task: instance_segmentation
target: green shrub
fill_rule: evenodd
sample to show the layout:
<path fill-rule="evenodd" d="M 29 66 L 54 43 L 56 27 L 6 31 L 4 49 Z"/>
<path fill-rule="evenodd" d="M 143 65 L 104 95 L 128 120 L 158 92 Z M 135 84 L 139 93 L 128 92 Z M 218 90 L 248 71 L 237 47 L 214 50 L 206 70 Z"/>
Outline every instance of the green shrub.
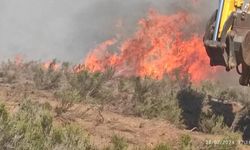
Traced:
<path fill-rule="evenodd" d="M 208 96 L 208 95 L 212 96 L 212 97 L 222 101 L 227 100 L 239 101 L 243 102 L 247 101 L 247 97 L 249 97 L 248 92 L 247 93 L 243 93 L 246 89 L 241 88 L 243 87 L 239 87 L 231 86 L 232 87 L 225 86 L 225 85 L 218 82 L 206 81 L 204 81 L 199 87 L 200 90 Z"/>
<path fill-rule="evenodd" d="M 59 84 L 61 80 L 62 74 L 61 70 L 54 70 L 56 69 L 52 66 L 56 64 L 56 61 L 54 60 L 49 67 L 50 68 L 44 68 L 41 66 L 37 66 L 33 68 L 34 76 L 33 75 L 33 80 L 35 84 L 36 88 L 43 90 L 47 90 L 54 89 L 59 87 Z"/>
<path fill-rule="evenodd" d="M 0 78 L 2 78 L 2 82 L 5 83 L 11 84 L 16 82 L 19 75 L 18 72 L 18 66 L 16 66 L 14 62 L 9 60 L 8 62 L 4 63 L 2 63 L 0 68 L 1 76 Z"/>
<path fill-rule="evenodd" d="M 100 72 L 92 73 L 86 70 L 83 71 L 79 73 L 66 73 L 67 83 L 68 81 L 68 87 L 71 91 L 75 91 L 79 97 L 79 102 L 83 101 L 86 102 L 90 103 L 104 105 L 102 104 L 107 104 L 111 101 L 117 99 L 115 100 L 119 100 L 120 97 L 117 98 L 115 93 L 116 89 L 116 86 L 114 86 L 117 81 L 113 78 L 114 71 L 111 69 L 109 69 L 102 73 Z M 112 82 L 113 83 L 115 84 L 113 86 Z"/>
<path fill-rule="evenodd" d="M 202 113 L 201 118 L 199 125 L 200 130 L 206 133 L 215 134 L 224 134 L 228 132 L 230 132 L 230 131 L 229 127 L 226 126 L 224 122 L 224 117 L 222 116 L 217 116 L 211 112 L 206 112 L 208 113 Z"/>
<path fill-rule="evenodd" d="M 164 118 L 178 125 L 181 121 L 181 110 L 178 105 L 178 100 L 177 102 L 176 94 L 178 89 L 171 85 L 171 84 L 168 79 L 160 80 L 162 81 L 156 81 L 148 78 L 142 79 L 138 78 L 134 80 L 135 84 L 135 88 L 133 96 L 133 100 L 135 104 L 134 110 L 138 116 L 146 117 L 150 119 L 159 117 L 160 118 Z"/>
<path fill-rule="evenodd" d="M 79 91 L 79 93 L 84 99 L 85 100 L 87 96 L 91 96 L 91 97 L 95 96 L 100 88 L 103 82 L 102 76 L 101 73 L 96 73 L 92 74 L 87 71 L 85 71 L 75 74 L 68 75 L 69 84 L 75 89 L 78 91 Z"/>
<path fill-rule="evenodd" d="M 49 102 L 45 102 L 45 103 L 40 104 L 40 106 L 42 109 L 51 111 L 53 108 Z"/>
<path fill-rule="evenodd" d="M 109 69 L 102 73 L 91 73 L 86 70 L 76 74 L 69 73 L 66 75 L 68 80 L 69 86 L 73 91 L 77 91 L 81 98 L 81 100 L 87 100 L 88 102 L 102 104 L 113 105 L 123 113 L 132 114 L 143 117 L 150 118 L 163 118 L 168 120 L 176 124 L 181 124 L 181 110 L 179 106 L 176 93 L 180 90 L 179 84 L 166 76 L 163 80 L 155 80 L 147 77 L 143 78 L 135 77 L 118 77 L 114 78 L 113 75 L 114 73 L 112 69 Z"/>
<path fill-rule="evenodd" d="M 126 140 L 124 138 L 117 135 L 114 135 L 111 140 L 112 146 L 113 147 L 110 149 L 114 150 L 126 150 L 128 148 L 128 144 Z"/>
<path fill-rule="evenodd" d="M 0 120 L 0 149 L 30 150 L 39 149 L 45 149 L 50 150 L 55 149 L 59 149 L 72 150 L 70 149 L 79 150 L 83 149 L 88 150 L 94 149 L 89 143 L 88 138 L 84 135 L 82 130 L 76 126 L 68 125 L 60 127 L 60 126 L 55 127 L 53 124 L 53 119 L 49 111 L 43 108 L 39 107 L 39 105 L 27 100 L 23 102 L 20 106 L 19 111 L 12 116 L 8 117 L 2 117 L 7 116 L 6 111 L 1 105 L 0 112 L 1 118 L 5 118 L 4 121 Z"/>
<path fill-rule="evenodd" d="M 4 123 L 5 122 L 8 120 L 8 114 L 5 108 L 5 105 L 1 104 L 0 105 L 0 121 Z"/>
<path fill-rule="evenodd" d="M 60 103 L 60 104 L 61 105 L 57 106 L 56 111 L 57 115 L 61 115 L 61 114 L 66 112 L 72 107 L 74 103 L 80 102 L 81 98 L 81 97 L 78 91 L 73 89 L 64 89 L 66 90 L 58 91 L 55 93 L 55 97 L 57 98 Z"/>
<path fill-rule="evenodd" d="M 90 143 L 88 139 L 84 134 L 84 131 L 78 127 L 74 125 L 67 125 L 60 130 L 55 133 L 53 137 L 56 137 L 57 139 L 58 140 L 54 141 L 55 143 L 59 142 L 60 143 L 55 146 L 68 150 L 73 150 L 71 149 L 78 150 L 92 150 L 97 149 L 92 146 L 92 145 L 88 144 Z M 60 139 L 60 132 L 62 133 Z"/>
<path fill-rule="evenodd" d="M 167 144 L 161 144 L 157 145 L 154 149 L 153 147 L 153 150 L 171 150 L 171 147 Z"/>
<path fill-rule="evenodd" d="M 190 136 L 188 135 L 182 135 L 180 141 L 180 149 L 183 150 L 192 150 L 193 149 L 192 140 Z"/>

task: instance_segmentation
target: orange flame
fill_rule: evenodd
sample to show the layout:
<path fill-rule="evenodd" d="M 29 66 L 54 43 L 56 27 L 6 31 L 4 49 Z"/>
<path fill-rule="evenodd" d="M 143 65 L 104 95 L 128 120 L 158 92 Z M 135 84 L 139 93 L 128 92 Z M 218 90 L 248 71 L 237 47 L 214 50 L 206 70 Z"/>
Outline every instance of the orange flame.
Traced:
<path fill-rule="evenodd" d="M 48 61 L 42 64 L 43 68 L 47 70 L 50 69 L 56 71 L 60 69 L 61 65 L 57 63 L 54 61 Z"/>
<path fill-rule="evenodd" d="M 23 56 L 21 54 L 17 54 L 15 57 L 14 62 L 16 66 L 21 66 L 23 64 L 24 60 Z"/>
<path fill-rule="evenodd" d="M 111 39 L 106 41 L 101 44 L 88 55 L 84 65 L 88 67 L 86 68 L 94 72 L 97 71 L 104 71 L 108 66 L 112 65 L 111 59 L 109 58 L 113 55 L 107 51 L 107 48 L 115 43 L 116 43 L 116 41 L 115 39 Z M 79 72 L 81 70 L 80 68 Z"/>
<path fill-rule="evenodd" d="M 104 71 L 107 67 L 111 67 L 115 69 L 117 73 L 124 75 L 149 76 L 156 79 L 161 79 L 166 74 L 170 74 L 178 69 L 181 75 L 188 74 L 193 82 L 198 82 L 208 78 L 216 71 L 209 66 L 209 60 L 204 48 L 201 36 L 194 34 L 188 35 L 184 33 L 187 29 L 187 24 L 195 25 L 195 19 L 189 14 L 181 12 L 170 16 L 162 15 L 154 11 L 151 11 L 147 19 L 142 19 L 139 23 L 140 27 L 133 37 L 128 39 L 121 45 L 118 53 L 116 54 L 109 52 L 107 48 L 115 43 L 116 40 L 109 40 L 103 43 L 91 52 L 86 59 L 82 68 L 86 68 L 91 71 Z"/>

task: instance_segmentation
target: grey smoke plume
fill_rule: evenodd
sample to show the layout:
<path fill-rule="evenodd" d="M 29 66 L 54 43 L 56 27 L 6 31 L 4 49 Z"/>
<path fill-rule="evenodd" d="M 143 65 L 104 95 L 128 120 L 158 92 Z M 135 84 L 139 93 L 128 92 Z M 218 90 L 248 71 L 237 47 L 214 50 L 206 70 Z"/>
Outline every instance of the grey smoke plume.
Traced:
<path fill-rule="evenodd" d="M 149 9 L 151 8 L 167 14 L 173 13 L 177 10 L 187 10 L 200 15 L 204 21 L 208 19 L 212 11 L 216 9 L 216 1 L 204 0 L 197 0 L 201 2 L 194 7 L 188 2 L 192 0 L 0 0 L 0 61 L 12 57 L 16 54 L 22 54 L 29 59 L 48 59 L 57 58 L 61 60 L 78 62 L 84 58 L 90 49 L 94 48 L 99 43 L 115 36 L 116 26 L 118 20 L 122 20 L 125 32 L 129 34 L 136 30 L 136 27 L 138 19 L 146 16 Z"/>

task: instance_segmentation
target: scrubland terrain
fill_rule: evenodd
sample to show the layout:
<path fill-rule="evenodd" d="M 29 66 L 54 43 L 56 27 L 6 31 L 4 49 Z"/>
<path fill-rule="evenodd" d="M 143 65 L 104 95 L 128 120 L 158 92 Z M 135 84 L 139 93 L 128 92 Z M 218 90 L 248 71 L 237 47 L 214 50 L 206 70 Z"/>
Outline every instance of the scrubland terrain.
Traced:
<path fill-rule="evenodd" d="M 190 82 L 188 75 L 184 77 L 179 75 L 177 69 L 175 73 L 166 76 L 161 80 L 155 80 L 148 77 L 128 77 L 118 76 L 111 68 L 101 73 L 92 73 L 87 70 L 77 73 L 73 72 L 69 63 L 63 63 L 60 68 L 56 68 L 56 61 L 52 62 L 46 68 L 42 63 L 34 61 L 21 63 L 17 63 L 13 61 L 9 61 L 1 64 L 0 71 L 0 149 L 7 150 L 13 149 L 17 150 L 26 149 L 71 150 L 84 149 L 89 150 L 94 149 L 117 150 L 135 149 L 164 150 L 180 149 L 181 150 L 202 150 L 219 149 L 223 150 L 246 149 L 250 147 L 239 143 L 243 139 L 248 139 L 244 124 L 239 124 L 239 129 L 233 132 L 231 127 L 235 119 L 236 113 L 248 105 L 247 101 L 249 96 L 247 92 L 242 92 L 241 88 L 228 87 L 214 81 L 205 81 L 197 85 Z"/>

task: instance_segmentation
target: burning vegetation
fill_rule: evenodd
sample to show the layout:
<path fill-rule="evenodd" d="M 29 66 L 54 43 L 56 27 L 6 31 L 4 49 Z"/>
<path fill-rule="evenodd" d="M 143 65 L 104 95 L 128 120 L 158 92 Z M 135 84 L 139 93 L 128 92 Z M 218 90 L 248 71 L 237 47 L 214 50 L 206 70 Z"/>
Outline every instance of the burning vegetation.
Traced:
<path fill-rule="evenodd" d="M 243 118 L 243 122 L 237 122 L 237 112 L 246 108 L 241 105 L 247 105 L 247 100 L 250 92 L 243 92 L 242 88 L 227 87 L 214 80 L 210 80 L 212 76 L 219 72 L 209 66 L 209 60 L 203 46 L 201 34 L 189 32 L 185 24 L 195 27 L 198 23 L 195 16 L 186 12 L 181 12 L 170 15 L 164 15 L 152 9 L 146 18 L 140 20 L 138 31 L 131 37 L 122 42 L 117 38 L 105 41 L 90 52 L 83 63 L 75 66 L 68 63 L 60 63 L 55 60 L 44 62 L 33 61 L 27 62 L 20 56 L 16 57 L 14 61 L 3 62 L 0 68 L 0 101 L 7 105 L 0 105 L 0 149 L 67 149 L 84 149 L 88 150 L 101 149 L 113 150 L 142 149 L 162 150 L 175 149 L 223 149 L 235 150 L 239 147 L 238 140 L 243 139 L 249 139 L 249 126 L 246 125 L 247 117 Z M 214 134 L 219 142 L 232 142 L 228 145 L 208 144 L 207 138 L 211 138 Z M 82 130 L 85 126 L 89 126 L 86 130 L 86 135 Z M 176 131 L 174 137 L 172 137 L 172 131 Z M 14 107 L 13 111 L 6 107 Z M 126 121 L 125 126 L 120 120 Z M 147 132 L 152 129 L 152 134 Z M 197 0 L 193 0 L 194 5 Z M 171 129 L 166 131 L 166 127 Z M 103 133 L 105 128 L 107 132 Z"/>
<path fill-rule="evenodd" d="M 149 13 L 148 17 L 139 21 L 139 30 L 134 35 L 134 36 L 120 43 L 119 50 L 115 53 L 108 49 L 118 41 L 115 39 L 106 41 L 90 52 L 84 63 L 83 67 L 93 72 L 99 71 L 103 72 L 108 68 L 112 68 L 120 75 L 131 76 L 131 75 L 144 77 L 147 76 L 156 79 L 162 79 L 165 74 L 172 74 L 178 71 L 181 75 L 188 74 L 193 82 L 198 82 L 211 77 L 217 70 L 212 68 L 209 65 L 209 60 L 205 51 L 204 48 L 201 35 L 194 33 L 185 33 L 187 24 L 191 26 L 196 26 L 197 24 L 195 17 L 187 13 L 183 12 L 167 16 L 159 13 L 157 11 L 151 10 Z"/>

